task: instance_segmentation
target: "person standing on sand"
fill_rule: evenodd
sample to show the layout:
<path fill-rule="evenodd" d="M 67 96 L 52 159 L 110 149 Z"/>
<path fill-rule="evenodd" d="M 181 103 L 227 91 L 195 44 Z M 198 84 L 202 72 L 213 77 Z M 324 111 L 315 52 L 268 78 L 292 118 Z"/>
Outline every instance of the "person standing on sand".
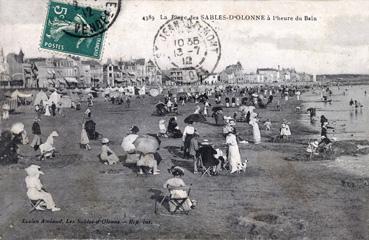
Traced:
<path fill-rule="evenodd" d="M 80 144 L 80 148 L 87 149 L 87 150 L 91 150 L 91 148 L 89 144 L 89 139 L 85 128 L 85 124 L 83 121 L 82 126 L 81 135 Z"/>
<path fill-rule="evenodd" d="M 182 139 L 184 144 L 184 156 L 185 158 L 189 158 L 190 155 L 189 150 L 190 152 L 190 147 L 191 139 L 194 137 L 195 129 L 193 126 L 193 122 L 191 121 L 190 120 L 189 125 L 186 126 L 184 130 Z"/>
<path fill-rule="evenodd" d="M 242 165 L 240 153 L 237 142 L 236 135 L 235 136 L 234 132 L 228 132 L 226 138 L 226 143 L 228 146 L 228 159 L 230 166 L 231 173 L 234 173 L 239 171 L 242 170 Z"/>
<path fill-rule="evenodd" d="M 45 116 L 51 116 L 50 111 L 49 105 L 46 103 L 45 106 Z"/>
<path fill-rule="evenodd" d="M 193 172 L 195 175 L 198 171 L 198 169 L 197 167 L 199 162 L 199 158 L 198 160 L 197 156 L 199 148 L 198 139 L 199 135 L 195 130 L 194 136 L 191 140 L 190 144 L 189 153 L 190 157 L 194 158 L 193 159 L 193 165 L 194 167 Z"/>
<path fill-rule="evenodd" d="M 286 119 L 283 119 L 283 120 L 280 131 L 280 135 L 282 139 L 286 138 L 287 140 L 291 134 L 291 133 L 288 123 Z"/>
<path fill-rule="evenodd" d="M 53 102 L 52 101 L 51 108 L 52 112 L 52 116 L 56 116 L 56 104 Z"/>
<path fill-rule="evenodd" d="M 323 127 L 324 123 L 328 123 L 328 119 L 323 115 L 321 115 L 320 122 L 321 123 L 321 127 Z"/>
<path fill-rule="evenodd" d="M 34 137 L 30 145 L 30 146 L 34 148 L 35 151 L 38 150 L 40 144 L 41 146 L 41 129 L 39 123 L 40 119 L 36 117 L 34 120 L 32 127 L 32 132 L 34 135 Z"/>
<path fill-rule="evenodd" d="M 254 144 L 259 144 L 261 141 L 261 136 L 259 127 L 258 123 L 258 119 L 254 118 L 251 122 L 250 120 L 250 124 L 253 128 L 253 132 Z"/>

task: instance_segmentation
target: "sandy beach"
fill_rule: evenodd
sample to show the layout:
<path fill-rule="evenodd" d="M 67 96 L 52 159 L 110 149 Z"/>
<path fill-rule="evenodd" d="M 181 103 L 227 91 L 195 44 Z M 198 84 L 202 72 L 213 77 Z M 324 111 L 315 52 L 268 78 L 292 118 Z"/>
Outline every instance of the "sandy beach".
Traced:
<path fill-rule="evenodd" d="M 36 153 L 29 145 L 21 146 L 20 151 L 24 157 L 18 164 L 0 167 L 0 207 L 0 239 L 94 238 L 103 239 L 260 239 L 368 239 L 369 233 L 369 176 L 362 176 L 330 166 L 326 161 L 289 161 L 285 159 L 296 159 L 296 154 L 304 155 L 308 140 L 306 136 L 318 133 L 298 122 L 300 115 L 295 109 L 303 103 L 292 98 L 287 102 L 282 101 L 282 111 L 275 111 L 273 104 L 266 109 L 257 109 L 262 122 L 269 118 L 272 120 L 272 132 L 267 132 L 261 127 L 262 144 L 256 145 L 252 144 L 252 127 L 244 123 L 237 123 L 237 132 L 248 140 L 250 144 L 240 144 L 241 156 L 249 160 L 246 172 L 235 176 L 223 171 L 219 176 L 201 176 L 192 174 L 192 161 L 183 159 L 180 155 L 181 139 L 163 138 L 159 152 L 162 158 L 159 167 L 161 174 L 154 176 L 138 176 L 133 169 L 124 165 L 124 161 L 116 165 L 108 166 L 101 164 L 97 158 L 101 145 L 99 141 L 91 141 L 92 151 L 80 150 L 79 143 L 83 111 L 68 109 L 64 110 L 65 117 L 59 116 L 47 118 L 43 116 L 40 123 L 44 140 L 52 130 L 57 130 L 61 136 L 54 141 L 58 152 L 55 158 L 41 162 L 37 160 Z M 141 133 L 157 133 L 160 117 L 152 117 L 153 106 L 158 99 L 146 97 L 132 101 L 131 108 L 104 102 L 102 98 L 97 99 L 92 110 L 97 130 L 111 140 L 111 148 L 124 160 L 123 151 L 119 145 L 131 125 L 139 125 Z M 166 170 L 173 165 L 179 165 L 186 169 L 184 180 L 187 184 L 192 184 L 191 195 L 198 203 L 197 207 L 187 215 L 170 215 L 164 207 L 159 208 L 158 214 L 154 213 L 155 201 L 160 201 L 160 196 L 168 192 L 161 186 L 171 176 Z M 45 173 L 41 180 L 53 195 L 58 206 L 62 208 L 61 212 L 37 211 L 29 213 L 30 207 L 26 194 L 24 168 L 33 163 L 40 165 Z M 221 127 L 213 125 L 214 120 L 209 117 L 207 123 L 195 123 L 202 139 L 206 139 L 218 146 L 224 144 Z M 29 133 L 34 113 L 29 107 L 23 106 L 2 126 L 9 127 L 11 122 L 22 121 Z M 271 141 L 278 133 L 283 118 L 289 121 L 293 138 L 284 143 Z M 195 104 L 191 103 L 181 108 L 178 118 L 179 128 L 184 129 L 183 119 L 195 110 Z M 235 109 L 225 109 L 225 115 L 232 115 Z M 87 108 L 85 102 L 81 109 Z"/>

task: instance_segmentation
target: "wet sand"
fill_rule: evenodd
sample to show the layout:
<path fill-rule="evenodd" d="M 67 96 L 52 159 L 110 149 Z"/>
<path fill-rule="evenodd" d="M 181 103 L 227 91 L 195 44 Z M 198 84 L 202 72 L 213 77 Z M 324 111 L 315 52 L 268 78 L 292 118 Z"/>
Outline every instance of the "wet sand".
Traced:
<path fill-rule="evenodd" d="M 369 213 L 369 186 L 365 183 L 369 178 L 328 166 L 326 161 L 286 161 L 285 159 L 304 152 L 308 141 L 304 136 L 317 133 L 296 121 L 299 115 L 294 109 L 302 103 L 292 99 L 285 104 L 281 99 L 282 111 L 274 111 L 273 105 L 259 111 L 262 122 L 269 118 L 273 121 L 272 130 L 269 134 L 262 129 L 262 144 L 252 145 L 252 128 L 244 123 L 238 123 L 237 131 L 251 143 L 244 145 L 240 144 L 241 156 L 249 160 L 247 171 L 238 175 L 224 173 L 215 177 L 192 175 L 192 162 L 181 158 L 179 151 L 181 139 L 162 139 L 162 144 L 159 152 L 163 159 L 160 164 L 161 174 L 156 176 L 137 176 L 133 170 L 120 164 L 109 166 L 99 163 L 97 156 L 100 150 L 100 142 L 91 141 L 92 151 L 82 151 L 79 147 L 80 130 L 83 111 L 65 110 L 66 117 L 42 118 L 41 125 L 44 140 L 52 130 L 58 130 L 60 137 L 55 141 L 58 152 L 56 158 L 40 162 L 36 160 L 35 153 L 29 146 L 21 146 L 21 153 L 26 157 L 16 165 L 0 167 L 0 190 L 3 196 L 0 200 L 0 235 L 2 239 L 71 238 L 130 239 L 134 238 L 189 239 L 368 239 Z M 93 108 L 93 114 L 98 130 L 112 141 L 111 147 L 120 156 L 123 152 L 119 144 L 133 123 L 141 128 L 141 133 L 157 133 L 159 117 L 151 116 L 152 106 L 157 100 L 149 98 L 133 101 L 130 110 L 121 105 L 111 105 L 98 100 Z M 167 194 L 162 185 L 170 176 L 166 170 L 175 163 L 187 169 L 183 180 L 188 184 L 192 184 L 191 196 L 198 201 L 198 207 L 187 215 L 170 215 L 164 207 L 159 208 L 159 214 L 154 214 L 154 205 L 160 194 Z M 29 212 L 30 206 L 27 200 L 23 169 L 31 163 L 40 164 L 46 175 L 41 178 L 44 185 L 53 196 L 58 206 L 62 208 L 61 212 Z M 195 126 L 200 131 L 201 139 L 206 138 L 218 146 L 224 143 L 221 127 L 200 123 Z M 293 136 L 288 143 L 270 142 L 277 135 L 283 117 L 291 122 L 290 126 Z M 17 120 L 24 122 L 29 133 L 34 115 L 27 107 L 21 107 L 17 115 L 12 115 L 10 121 Z M 182 130 L 184 126 L 183 118 L 195 110 L 195 104 L 191 104 L 182 108 L 177 120 Z M 56 223 L 41 223 L 41 219 L 54 219 Z M 228 109 L 224 111 L 232 115 L 234 110 Z M 34 220 L 40 223 L 24 223 Z M 213 123 L 213 119 L 209 118 L 209 122 Z"/>

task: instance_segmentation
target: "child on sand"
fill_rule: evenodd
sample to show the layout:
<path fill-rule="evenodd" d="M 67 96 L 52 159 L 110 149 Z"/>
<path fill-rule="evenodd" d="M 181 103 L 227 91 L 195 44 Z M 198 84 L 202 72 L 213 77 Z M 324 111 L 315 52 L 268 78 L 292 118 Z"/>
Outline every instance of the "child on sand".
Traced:
<path fill-rule="evenodd" d="M 271 127 L 272 123 L 271 123 L 270 119 L 267 119 L 265 123 L 264 124 L 266 132 L 267 131 L 271 131 Z"/>
<path fill-rule="evenodd" d="M 162 118 L 159 122 L 159 131 L 158 136 L 161 137 L 168 137 L 166 133 L 167 131 L 165 123 L 165 120 L 163 119 Z"/>
<path fill-rule="evenodd" d="M 103 138 L 102 141 L 102 146 L 100 155 L 99 155 L 101 160 L 104 164 L 111 165 L 116 163 L 120 160 L 119 159 L 115 153 L 108 147 L 109 139 L 107 138 Z"/>

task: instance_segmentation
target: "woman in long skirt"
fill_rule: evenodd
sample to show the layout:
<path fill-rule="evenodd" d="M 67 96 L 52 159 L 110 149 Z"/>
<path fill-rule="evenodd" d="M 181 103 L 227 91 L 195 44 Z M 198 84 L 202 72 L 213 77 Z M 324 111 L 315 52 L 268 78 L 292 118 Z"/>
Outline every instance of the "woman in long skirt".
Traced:
<path fill-rule="evenodd" d="M 184 130 L 182 139 L 184 143 L 184 156 L 185 158 L 189 158 L 190 156 L 190 149 L 191 139 L 194 137 L 195 129 L 193 126 L 193 122 L 191 121 L 188 126 L 186 126 Z"/>
<path fill-rule="evenodd" d="M 83 122 L 82 127 L 81 136 L 80 143 L 80 147 L 84 149 L 91 150 L 91 148 L 89 144 L 89 139 L 87 133 L 85 129 L 85 125 Z"/>
<path fill-rule="evenodd" d="M 45 106 L 45 116 L 51 116 L 50 109 L 49 110 L 49 106 L 47 103 Z"/>
<path fill-rule="evenodd" d="M 231 173 L 233 173 L 242 170 L 242 165 L 241 158 L 237 142 L 236 136 L 233 132 L 229 132 L 227 135 L 226 139 L 226 143 L 228 146 L 228 159 L 230 166 Z"/>
<path fill-rule="evenodd" d="M 261 136 L 259 127 L 258 122 L 258 120 L 256 119 L 252 119 L 254 120 L 250 121 L 250 124 L 253 128 L 253 134 L 254 142 L 255 144 L 259 144 L 261 141 Z"/>

